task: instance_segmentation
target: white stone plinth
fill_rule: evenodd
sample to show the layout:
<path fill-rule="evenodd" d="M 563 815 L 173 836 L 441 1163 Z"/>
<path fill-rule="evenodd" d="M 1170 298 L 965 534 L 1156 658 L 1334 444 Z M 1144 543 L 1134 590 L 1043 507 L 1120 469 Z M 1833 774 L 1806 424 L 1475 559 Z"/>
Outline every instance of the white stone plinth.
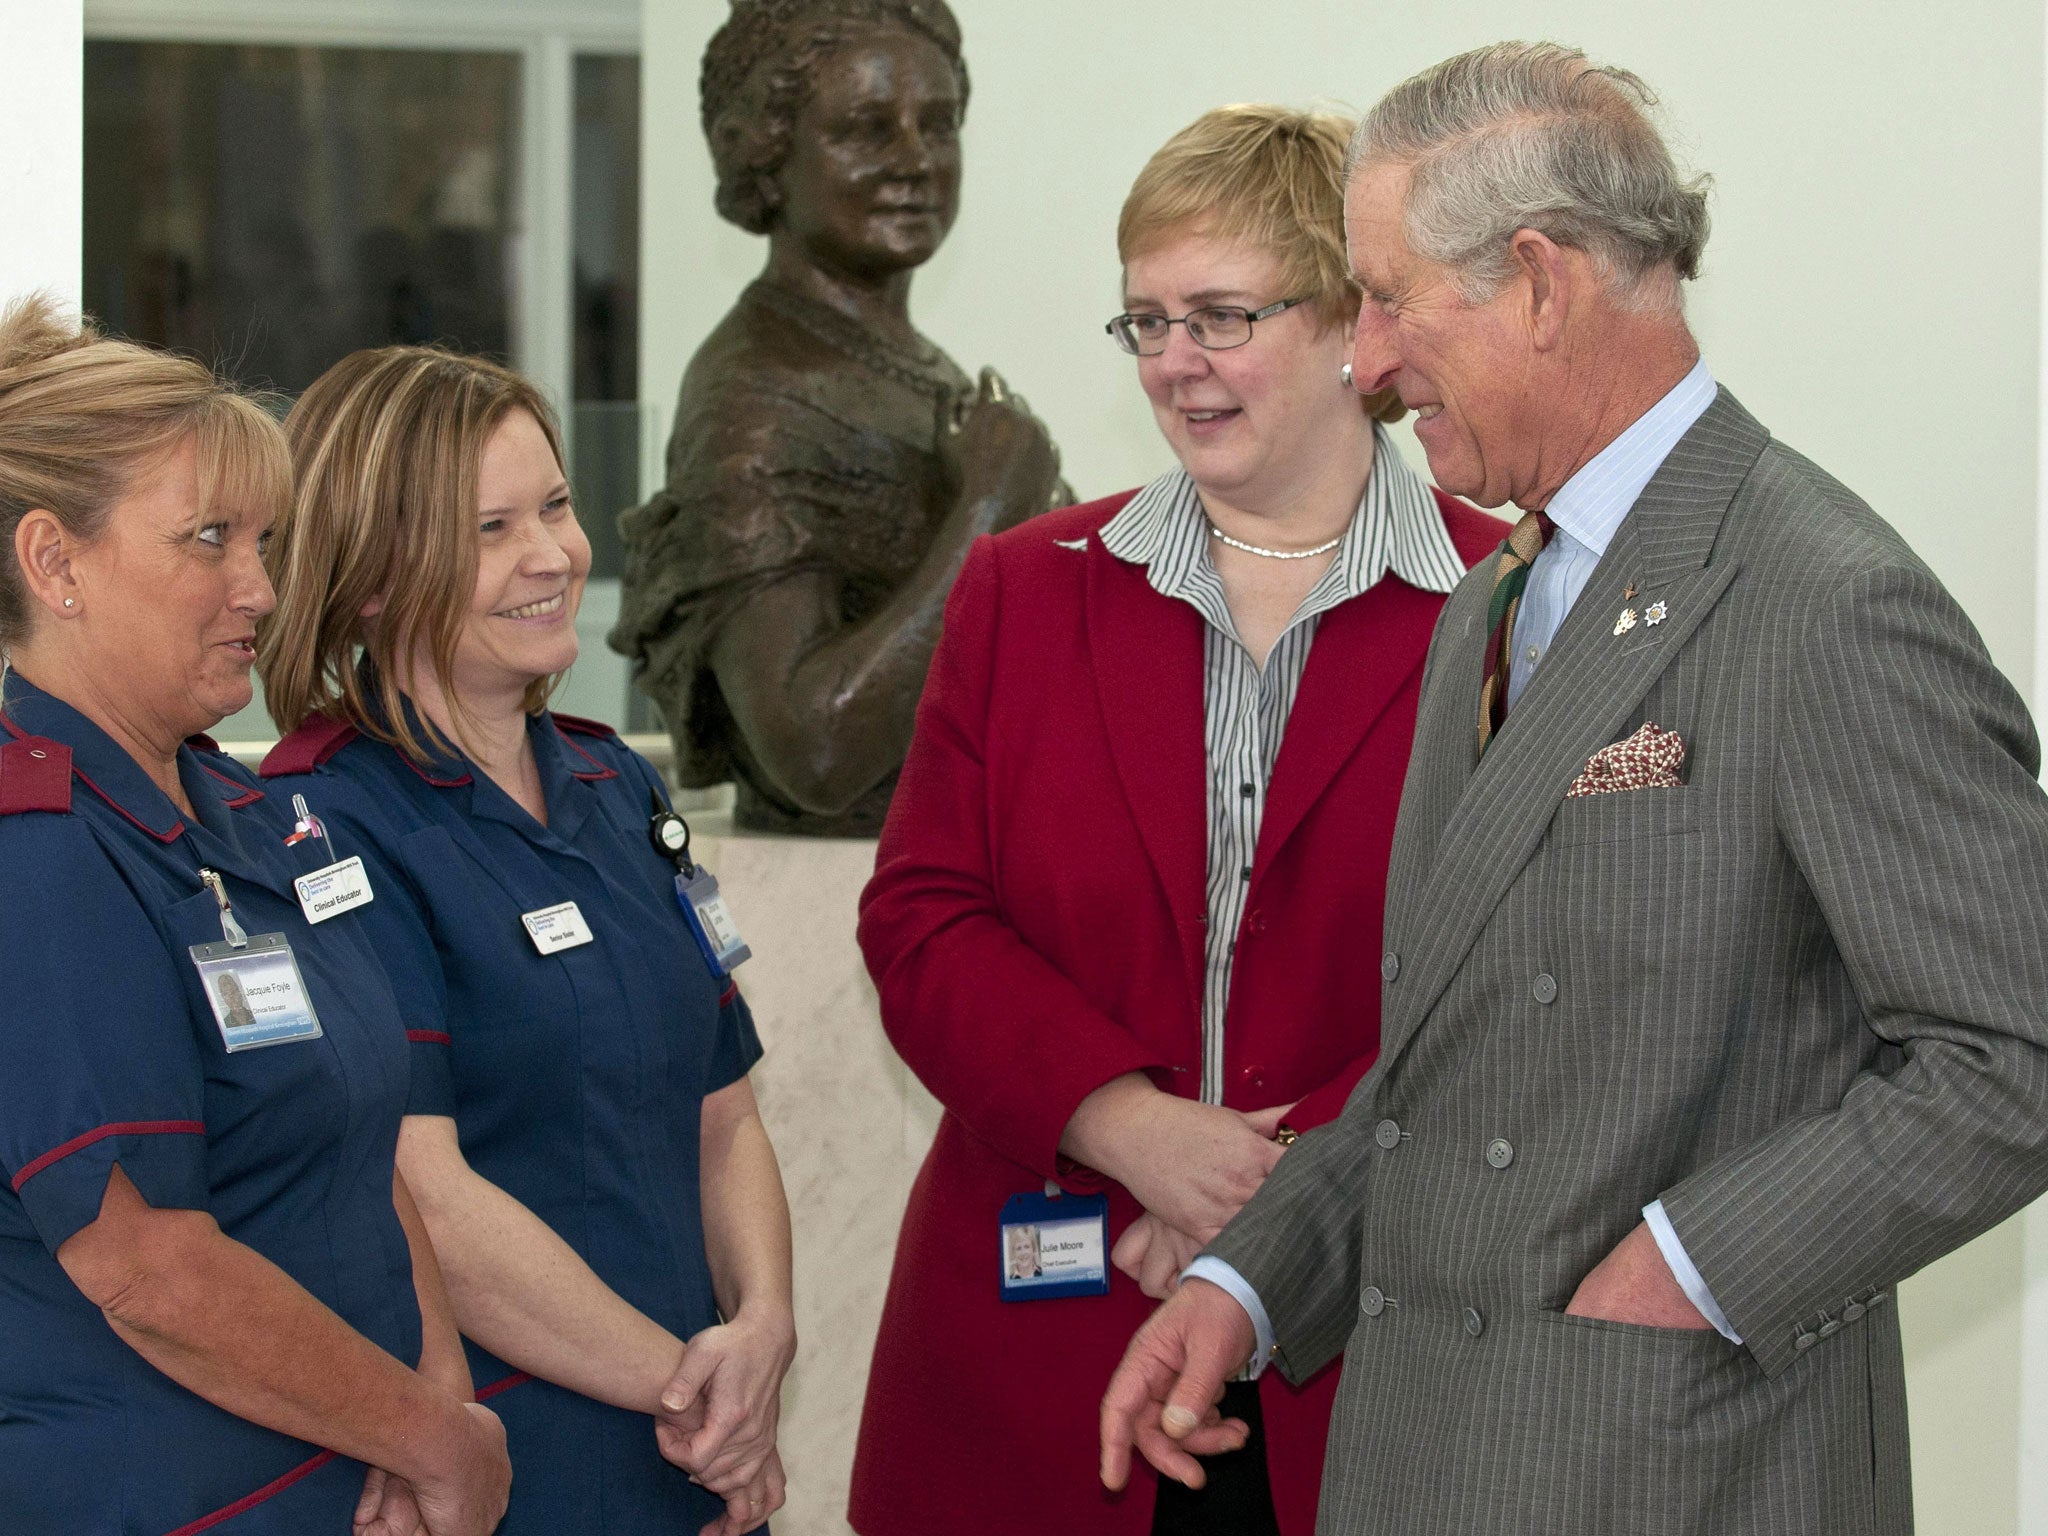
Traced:
<path fill-rule="evenodd" d="M 856 901 L 874 865 L 874 842 L 721 834 L 718 818 L 693 816 L 694 852 L 714 873 L 753 956 L 736 973 L 767 1052 L 752 1077 L 789 1197 L 795 1244 L 795 1308 L 800 1347 L 784 1391 L 781 1452 L 789 1482 L 788 1506 L 771 1521 L 777 1536 L 843 1536 L 853 1447 L 879 1315 L 910 1185 L 936 1130 L 940 1108 L 899 1059 L 880 1028 L 877 998 L 855 943 Z"/>

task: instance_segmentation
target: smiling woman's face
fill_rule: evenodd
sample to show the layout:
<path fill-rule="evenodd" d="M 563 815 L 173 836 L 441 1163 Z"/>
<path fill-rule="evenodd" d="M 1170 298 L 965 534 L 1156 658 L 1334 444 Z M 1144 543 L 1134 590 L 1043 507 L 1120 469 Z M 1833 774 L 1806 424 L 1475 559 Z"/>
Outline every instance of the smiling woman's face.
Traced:
<path fill-rule="evenodd" d="M 826 59 L 795 125 L 788 158 L 777 175 L 782 197 L 776 232 L 795 241 L 814 265 L 871 278 L 917 267 L 936 252 L 957 215 L 960 174 L 959 128 L 963 110 L 958 79 L 940 49 L 922 37 L 895 30 L 878 30 L 844 45 Z"/>
<path fill-rule="evenodd" d="M 526 410 L 513 410 L 486 441 L 479 466 L 478 555 L 477 585 L 456 649 L 452 681 L 456 695 L 467 698 L 521 693 L 534 681 L 568 669 L 579 651 L 575 621 L 591 562 L 591 547 L 577 520 L 564 474 L 539 423 Z"/>
<path fill-rule="evenodd" d="M 202 733 L 251 702 L 255 625 L 276 603 L 260 557 L 273 520 L 271 512 L 217 502 L 200 518 L 198 448 L 188 436 L 151 471 L 142 474 L 111 510 L 103 534 L 71 557 L 81 596 L 79 637 L 87 651 L 83 660 L 105 705 L 132 731 L 175 739 Z"/>

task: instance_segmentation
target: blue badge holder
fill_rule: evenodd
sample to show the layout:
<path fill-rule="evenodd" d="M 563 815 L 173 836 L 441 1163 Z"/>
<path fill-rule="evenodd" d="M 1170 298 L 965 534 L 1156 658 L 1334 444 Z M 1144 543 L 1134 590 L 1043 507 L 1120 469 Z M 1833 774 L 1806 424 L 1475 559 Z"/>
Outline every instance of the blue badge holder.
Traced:
<path fill-rule="evenodd" d="M 999 1223 L 999 1277 L 1001 1298 L 1008 1303 L 1107 1294 L 1110 1286 L 1106 1196 L 1059 1193 L 1055 1184 L 1052 1193 L 1028 1192 L 1011 1196 L 1003 1205 Z"/>

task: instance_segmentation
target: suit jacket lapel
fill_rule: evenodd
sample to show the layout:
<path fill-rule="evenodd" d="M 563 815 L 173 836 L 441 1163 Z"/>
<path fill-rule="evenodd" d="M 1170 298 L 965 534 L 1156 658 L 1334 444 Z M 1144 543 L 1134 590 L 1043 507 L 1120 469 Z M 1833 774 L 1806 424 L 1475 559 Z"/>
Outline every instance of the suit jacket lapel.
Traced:
<path fill-rule="evenodd" d="M 1365 592 L 1327 613 L 1320 620 L 1274 769 L 1253 864 L 1255 875 L 1272 867 L 1274 857 L 1424 661 L 1435 594 L 1412 587 L 1390 573 Z"/>
<path fill-rule="evenodd" d="M 1141 567 L 1126 564 L 1092 539 L 1088 549 L 1087 623 L 1090 650 L 1106 737 L 1135 824 L 1157 874 L 1182 942 L 1184 968 L 1194 1001 L 1199 1002 L 1205 950 L 1207 812 L 1204 725 L 1203 620 L 1191 605 L 1155 592 Z"/>
<path fill-rule="evenodd" d="M 1549 655 L 1469 778 L 1416 888 L 1389 894 L 1414 912 L 1400 978 L 1387 997 L 1383 1060 L 1390 1063 L 1430 1012 L 1502 897 L 1534 853 L 1550 820 L 1587 758 L 1614 738 L 1642 698 L 1726 591 L 1738 568 L 1710 558 L 1728 504 L 1769 438 L 1725 390 L 1672 453 L 1635 505 L 1558 632 Z M 1454 747 L 1469 762 L 1475 754 L 1481 635 L 1467 655 L 1449 657 L 1431 690 L 1452 690 L 1465 705 L 1465 735 Z M 1625 604 L 1639 613 L 1661 598 L 1669 617 L 1615 636 L 1614 625 Z M 1432 737 L 1437 751 L 1451 745 Z"/>

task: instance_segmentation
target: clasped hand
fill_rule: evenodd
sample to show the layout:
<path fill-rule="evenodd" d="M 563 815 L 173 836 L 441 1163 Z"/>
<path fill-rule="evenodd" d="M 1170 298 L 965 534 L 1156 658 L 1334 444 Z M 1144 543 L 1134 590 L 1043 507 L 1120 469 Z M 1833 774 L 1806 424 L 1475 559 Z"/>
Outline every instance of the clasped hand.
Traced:
<path fill-rule="evenodd" d="M 726 1502 L 726 1514 L 704 1527 L 702 1536 L 740 1536 L 759 1527 L 784 1501 L 784 1477 L 776 1446 L 782 1378 L 795 1351 L 794 1331 L 787 1318 L 760 1321 L 742 1312 L 730 1322 L 704 1330 L 689 1340 L 674 1377 L 663 1391 L 655 1429 L 661 1455 Z"/>

